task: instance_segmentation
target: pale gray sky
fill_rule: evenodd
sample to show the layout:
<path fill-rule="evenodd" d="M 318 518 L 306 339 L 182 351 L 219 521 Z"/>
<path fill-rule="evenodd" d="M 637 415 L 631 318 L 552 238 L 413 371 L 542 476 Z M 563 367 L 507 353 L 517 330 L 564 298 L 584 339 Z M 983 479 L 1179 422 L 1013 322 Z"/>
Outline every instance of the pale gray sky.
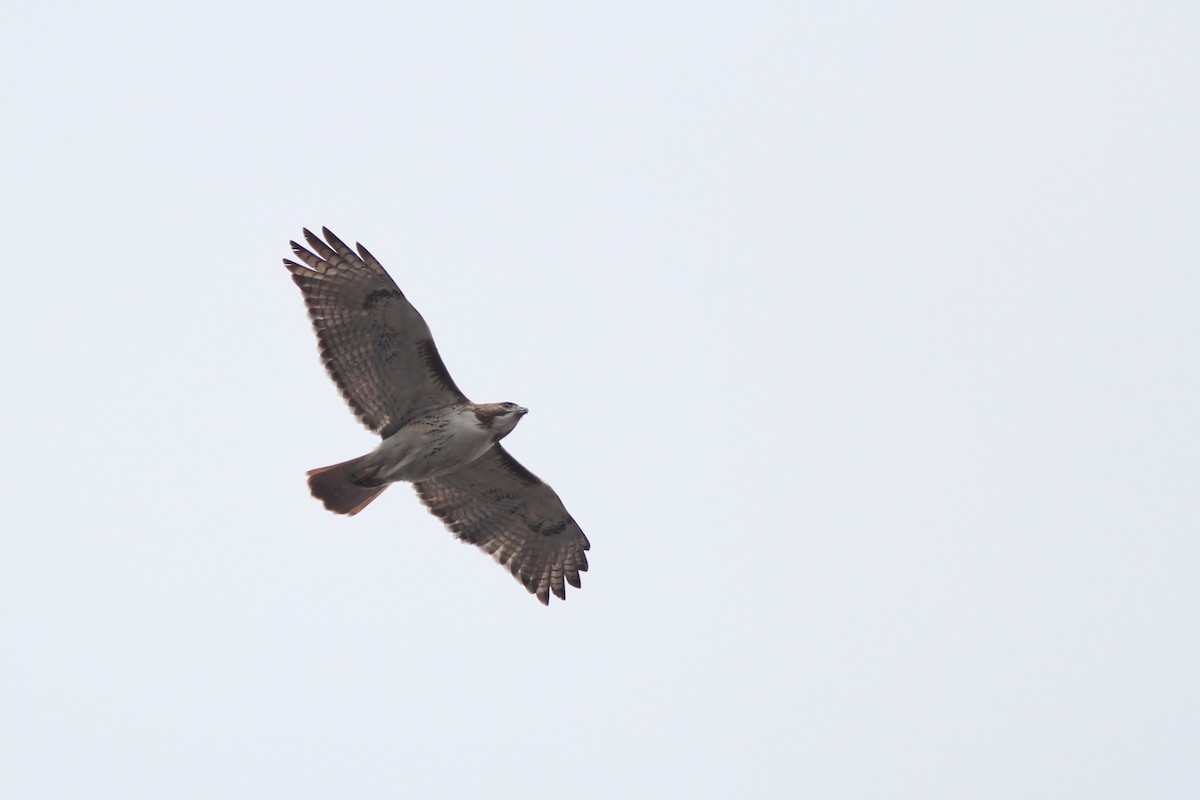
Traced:
<path fill-rule="evenodd" d="M 1200 11 L 1186 3 L 279 3 L 115 3 L 84 7 L 27 3 L 4 11 L 2 171 L 6 301 L 0 573 L 0 795 L 7 798 L 521 797 L 1194 798 L 1200 791 L 1200 376 Z M 555 487 L 594 544 L 583 589 L 545 609 L 484 555 L 457 543 L 402 485 L 354 519 L 335 518 L 307 495 L 303 472 L 372 447 L 321 369 L 300 295 L 279 262 L 302 227 L 326 226 L 374 251 L 430 323 L 452 375 L 473 400 L 521 402 L 533 411 L 508 440 L 511 452 Z"/>

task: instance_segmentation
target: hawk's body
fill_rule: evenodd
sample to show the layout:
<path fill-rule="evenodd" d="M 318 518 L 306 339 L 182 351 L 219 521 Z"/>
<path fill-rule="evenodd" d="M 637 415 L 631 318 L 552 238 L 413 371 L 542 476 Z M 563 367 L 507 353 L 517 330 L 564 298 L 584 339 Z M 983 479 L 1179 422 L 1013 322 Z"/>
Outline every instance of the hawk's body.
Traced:
<path fill-rule="evenodd" d="M 324 228 L 325 242 L 307 230 L 303 232 L 313 253 L 292 241 L 291 247 L 303 265 L 285 259 L 285 263 L 303 292 L 328 371 L 361 421 L 384 438 L 370 454 L 308 473 L 311 492 L 336 513 L 357 514 L 393 481 L 413 482 L 420 498 L 458 537 L 489 552 L 545 604 L 551 592 L 564 599 L 566 583 L 580 587 L 579 573 L 587 569 L 586 551 L 591 545 L 551 488 L 519 464 L 498 442 L 512 430 L 527 410 L 512 403 L 473 404 L 457 388 L 441 360 L 427 325 L 373 256 L 359 244 L 357 254 Z"/>

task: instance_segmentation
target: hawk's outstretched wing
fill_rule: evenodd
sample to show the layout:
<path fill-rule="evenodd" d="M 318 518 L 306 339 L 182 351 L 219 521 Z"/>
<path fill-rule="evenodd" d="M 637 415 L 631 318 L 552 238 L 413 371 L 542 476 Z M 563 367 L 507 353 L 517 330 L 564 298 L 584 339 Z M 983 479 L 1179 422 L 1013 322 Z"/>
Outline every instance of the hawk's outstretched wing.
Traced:
<path fill-rule="evenodd" d="M 324 227 L 325 242 L 305 228 L 304 235 L 313 252 L 292 241 L 292 250 L 304 265 L 285 259 L 284 263 L 301 289 L 319 341 L 322 360 L 349 405 L 364 425 L 386 438 L 422 413 L 467 400 L 449 375 L 439 355 L 427 324 L 376 260 L 360 243 L 357 254 Z"/>
<path fill-rule="evenodd" d="M 449 527 L 458 538 L 488 552 L 544 604 L 548 604 L 549 592 L 565 600 L 565 583 L 580 588 L 580 573 L 588 569 L 586 552 L 590 547 L 588 540 L 552 489 L 518 463 L 499 443 L 480 458 L 449 474 L 414 484 L 424 504 Z"/>

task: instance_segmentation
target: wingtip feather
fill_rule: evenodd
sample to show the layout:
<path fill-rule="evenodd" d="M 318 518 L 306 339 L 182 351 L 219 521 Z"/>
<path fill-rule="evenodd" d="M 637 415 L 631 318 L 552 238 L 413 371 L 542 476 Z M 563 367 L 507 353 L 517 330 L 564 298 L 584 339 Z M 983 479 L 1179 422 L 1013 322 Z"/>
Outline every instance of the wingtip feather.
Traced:
<path fill-rule="evenodd" d="M 325 240 L 328 244 L 335 251 L 344 258 L 348 258 L 350 261 L 354 261 L 356 257 L 351 249 L 327 227 L 322 227 L 322 231 Z"/>

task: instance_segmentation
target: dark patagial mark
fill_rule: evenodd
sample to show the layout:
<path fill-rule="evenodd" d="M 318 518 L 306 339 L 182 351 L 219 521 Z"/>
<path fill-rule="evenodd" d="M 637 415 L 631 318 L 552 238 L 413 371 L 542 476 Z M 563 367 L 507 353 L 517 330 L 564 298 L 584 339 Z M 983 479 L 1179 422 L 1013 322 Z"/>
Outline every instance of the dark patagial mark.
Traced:
<path fill-rule="evenodd" d="M 501 463 L 503 467 L 507 472 L 528 485 L 536 485 L 542 483 L 540 479 L 522 465 L 505 450 L 497 446 L 496 450 L 500 458 Z"/>
<path fill-rule="evenodd" d="M 441 384 L 443 388 L 454 393 L 463 400 L 467 399 L 458 388 L 449 374 L 447 369 L 439 354 L 435 344 L 431 339 L 425 339 L 416 343 L 416 347 L 421 358 L 431 376 Z"/>

